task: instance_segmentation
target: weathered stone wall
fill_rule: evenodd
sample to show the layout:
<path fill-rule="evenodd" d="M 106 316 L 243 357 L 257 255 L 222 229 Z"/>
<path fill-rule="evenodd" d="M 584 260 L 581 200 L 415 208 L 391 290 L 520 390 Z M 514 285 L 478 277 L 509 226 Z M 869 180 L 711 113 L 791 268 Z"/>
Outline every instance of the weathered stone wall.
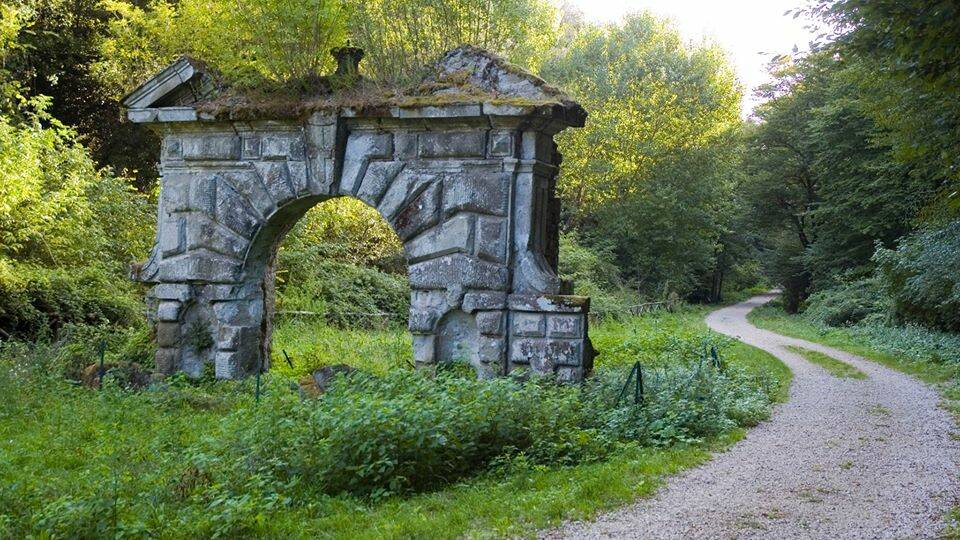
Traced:
<path fill-rule="evenodd" d="M 236 379 L 268 363 L 273 306 L 273 261 L 284 234 L 311 207 L 334 196 L 353 196 L 376 208 L 403 240 L 411 289 L 410 327 L 418 367 L 454 360 L 469 361 L 481 376 L 500 375 L 520 367 L 577 381 L 591 368 L 592 352 L 587 336 L 588 299 L 560 295 L 556 274 L 558 202 L 554 193 L 559 158 L 552 136 L 566 124 L 536 107 L 480 103 L 419 107 L 396 107 L 367 115 L 345 107 L 334 113 L 315 113 L 302 121 L 204 121 L 180 107 L 130 111 L 143 121 L 155 121 L 163 137 L 157 244 L 148 261 L 137 270 L 137 279 L 155 284 L 151 316 L 157 321 L 157 369 L 165 374 L 180 370 L 196 376 L 211 362 L 218 377 Z"/>

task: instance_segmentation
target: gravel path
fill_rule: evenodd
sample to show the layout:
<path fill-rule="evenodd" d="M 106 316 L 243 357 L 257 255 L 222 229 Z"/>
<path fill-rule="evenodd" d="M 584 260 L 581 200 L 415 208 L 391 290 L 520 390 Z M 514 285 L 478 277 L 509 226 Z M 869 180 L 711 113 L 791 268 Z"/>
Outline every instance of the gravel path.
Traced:
<path fill-rule="evenodd" d="M 763 295 L 709 314 L 707 324 L 714 330 L 737 338 L 781 358 L 795 374 L 788 402 L 779 406 L 772 419 L 749 431 L 745 439 L 702 466 L 670 479 L 657 495 L 589 522 L 573 522 L 541 535 L 545 538 L 871 538 L 937 538 L 943 526 L 943 513 L 960 500 L 960 442 L 956 438 L 957 428 L 948 414 L 938 406 L 939 398 L 934 390 L 912 378 L 856 356 L 824 346 L 758 329 L 745 321 L 748 311 L 772 299 L 774 295 Z M 838 379 L 786 349 L 785 345 L 796 345 L 821 352 L 853 365 L 868 375 L 866 380 Z"/>

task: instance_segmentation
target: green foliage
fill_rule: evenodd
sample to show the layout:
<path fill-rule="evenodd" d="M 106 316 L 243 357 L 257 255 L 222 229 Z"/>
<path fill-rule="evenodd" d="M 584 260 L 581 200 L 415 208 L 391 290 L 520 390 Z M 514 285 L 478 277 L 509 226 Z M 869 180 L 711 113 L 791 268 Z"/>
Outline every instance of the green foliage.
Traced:
<path fill-rule="evenodd" d="M 119 102 L 109 97 L 102 84 L 91 74 L 91 65 L 98 60 L 98 46 L 112 16 L 102 8 L 100 0 L 17 0 L 4 3 L 5 8 L 18 11 L 21 16 L 19 31 L 11 30 L 13 49 L 4 55 L 3 63 L 23 95 L 32 98 L 48 97 L 52 100 L 47 110 L 51 115 L 80 133 L 93 158 L 99 166 L 108 167 L 127 176 L 136 177 L 135 186 L 146 192 L 156 179 L 159 141 L 151 131 L 142 126 L 124 121 Z"/>
<path fill-rule="evenodd" d="M 320 315 L 329 323 L 336 325 L 352 325 L 369 328 L 383 327 L 387 323 L 404 321 L 409 307 L 409 287 L 405 277 L 386 273 L 375 269 L 319 258 L 308 251 L 294 255 L 288 252 L 282 260 L 289 268 L 297 267 L 302 272 L 295 274 L 291 272 L 285 278 L 288 282 L 278 289 L 278 311 L 306 311 Z"/>
<path fill-rule="evenodd" d="M 781 302 L 776 301 L 752 311 L 748 319 L 759 327 L 786 335 L 820 343 L 875 360 L 883 364 L 917 376 L 927 382 L 936 383 L 950 382 L 954 384 L 960 383 L 960 338 L 955 334 L 939 332 L 915 325 L 892 326 L 883 317 L 876 315 L 869 316 L 855 325 L 838 328 L 821 325 L 802 316 L 788 315 L 783 311 Z"/>
<path fill-rule="evenodd" d="M 807 301 L 807 306 L 804 312 L 804 317 L 819 324 L 835 327 L 848 326 L 859 322 L 869 316 L 875 314 L 889 314 L 890 306 L 884 293 L 882 284 L 879 279 L 874 277 L 868 279 L 856 280 L 840 284 L 834 287 L 820 291 L 810 296 Z"/>
<path fill-rule="evenodd" d="M 434 379 L 421 372 L 392 369 L 382 375 L 360 374 L 339 378 L 321 398 L 300 401 L 284 377 L 265 376 L 265 392 L 259 404 L 253 401 L 253 382 L 190 383 L 179 376 L 139 393 L 124 392 L 110 382 L 99 392 L 67 385 L 49 362 L 64 345 L 36 346 L 5 344 L 0 359 L 0 427 L 0 522 L 6 535 L 167 535 L 202 536 L 293 535 L 322 530 L 334 535 L 382 534 L 385 526 L 396 535 L 449 536 L 480 530 L 526 530 L 575 513 L 579 516 L 653 490 L 654 475 L 689 466 L 704 459 L 702 440 L 763 419 L 771 399 L 785 383 L 761 374 L 777 372 L 774 359 L 724 351 L 730 367 L 724 372 L 664 353 L 661 367 L 649 373 L 645 406 L 614 402 L 626 370 L 611 363 L 584 389 L 540 380 L 525 382 L 510 378 L 482 381 L 444 371 Z M 652 326 L 675 327 L 691 352 L 705 339 L 701 312 L 685 312 L 678 315 L 638 319 L 608 327 L 609 338 L 628 326 L 641 336 Z M 99 334 L 77 335 L 76 357 L 85 357 Z M 119 335 L 109 346 L 107 362 L 125 358 Z M 410 496 L 409 491 L 445 489 L 432 495 Z M 549 493 L 559 506 L 544 507 L 542 498 Z M 480 473 L 479 478 L 444 487 Z M 471 515 L 460 517 L 466 504 Z"/>
<path fill-rule="evenodd" d="M 125 180 L 97 169 L 86 150 L 77 142 L 75 133 L 46 114 L 44 101 L 36 101 L 21 108 L 22 123 L 0 116 L 0 175 L 4 180 L 0 185 L 0 255 L 50 265 L 72 265 L 98 262 L 107 265 L 124 265 L 145 255 L 151 236 L 152 210 L 145 197 L 135 193 Z"/>
<path fill-rule="evenodd" d="M 610 246 L 589 247 L 580 242 L 573 233 L 561 234 L 559 249 L 559 278 L 573 280 L 576 294 L 591 297 L 591 314 L 604 318 L 611 317 L 623 317 L 629 315 L 631 307 L 640 303 L 640 297 L 622 282 L 619 269 L 613 261 L 615 257 Z"/>
<path fill-rule="evenodd" d="M 864 106 L 875 121 L 885 128 L 884 141 L 891 146 L 896 160 L 917 169 L 930 186 L 941 191 L 925 214 L 934 219 L 956 217 L 960 206 L 960 144 L 956 135 L 956 127 L 960 121 L 960 106 L 956 98 L 956 89 L 960 84 L 960 69 L 956 62 L 960 32 L 960 8 L 954 2 L 938 2 L 885 0 L 877 1 L 855 0 L 819 0 L 810 6 L 810 11 L 833 28 L 830 48 L 864 63 L 865 73 L 861 80 L 865 89 Z"/>
<path fill-rule="evenodd" d="M 62 326 L 69 323 L 99 324 L 109 322 L 132 325 L 141 311 L 135 289 L 126 277 L 128 263 L 145 256 L 152 237 L 153 211 L 149 200 L 133 190 L 126 181 L 96 167 L 86 150 L 77 141 L 77 134 L 46 113 L 48 100 L 40 98 L 27 99 L 16 94 L 17 109 L 9 115 L 0 115 L 0 221 L 0 338 L 25 338 L 54 337 Z"/>
<path fill-rule="evenodd" d="M 533 71 L 537 70 L 558 37 L 559 21 L 556 7 L 547 0 L 368 0 L 356 3 L 349 30 L 354 43 L 367 52 L 361 69 L 378 81 L 388 84 L 407 84 L 419 82 L 431 65 L 441 54 L 462 44 L 470 44 L 499 53 L 511 61 Z"/>
<path fill-rule="evenodd" d="M 667 289 L 687 293 L 699 285 L 702 276 L 713 271 L 717 242 L 721 232 L 720 200 L 729 194 L 738 168 L 737 138 L 740 92 L 729 64 L 718 47 L 685 44 L 676 30 L 648 13 L 628 16 L 622 23 L 603 26 L 584 25 L 544 64 L 542 75 L 569 92 L 591 112 L 585 128 L 563 132 L 557 140 L 564 157 L 558 189 L 566 210 L 565 225 L 588 236 L 609 239 L 624 276 L 647 292 Z"/>
<path fill-rule="evenodd" d="M 280 0 L 259 1 L 186 0 L 175 2 L 155 0 L 143 8 L 128 2 L 109 0 L 103 5 L 116 16 L 110 24 L 108 37 L 102 41 L 99 61 L 92 67 L 98 76 L 117 96 L 132 89 L 182 54 L 189 54 L 212 65 L 232 84 L 245 87 L 283 82 L 291 79 L 304 80 L 328 70 L 333 61 L 328 50 L 344 42 L 348 5 L 340 0 L 322 0 L 315 2 Z"/>
<path fill-rule="evenodd" d="M 405 325 L 400 325 L 394 320 L 379 321 L 375 319 L 368 322 L 368 328 L 352 324 L 346 328 L 329 325 L 322 317 L 306 316 L 289 316 L 283 315 L 276 321 L 272 336 L 273 341 L 271 371 L 288 376 L 304 377 L 325 366 L 342 364 L 345 358 L 350 358 L 352 366 L 368 373 L 382 375 L 394 369 L 411 367 L 408 362 L 412 356 L 412 343 L 411 336 Z M 286 361 L 283 351 L 291 358 L 292 368 Z"/>
<path fill-rule="evenodd" d="M 875 256 L 886 285 L 886 292 L 892 297 L 897 314 L 904 319 L 955 332 L 960 330 L 960 276 L 957 271 L 960 266 L 960 220 L 955 220 L 943 228 L 921 231 L 903 239 L 895 250 L 879 249 Z"/>
<path fill-rule="evenodd" d="M 26 339 L 55 338 L 65 325 L 73 324 L 134 326 L 141 321 L 142 302 L 132 283 L 99 266 L 84 266 L 66 269 L 52 269 L 0 259 L 0 337 Z"/>
<path fill-rule="evenodd" d="M 864 81 L 870 78 L 865 66 L 825 51 L 792 60 L 782 59 L 771 67 L 776 80 L 761 91 L 768 100 L 753 112 L 761 123 L 751 131 L 749 160 L 750 176 L 745 188 L 754 208 L 754 223 L 761 229 L 769 251 L 768 273 L 784 286 L 793 309 L 811 292 L 833 286 L 837 275 L 859 278 L 869 276 L 873 268 L 871 258 L 877 245 L 890 246 L 912 229 L 915 217 L 931 194 L 929 182 L 909 167 L 895 161 L 885 137 L 886 130 L 866 111 Z"/>

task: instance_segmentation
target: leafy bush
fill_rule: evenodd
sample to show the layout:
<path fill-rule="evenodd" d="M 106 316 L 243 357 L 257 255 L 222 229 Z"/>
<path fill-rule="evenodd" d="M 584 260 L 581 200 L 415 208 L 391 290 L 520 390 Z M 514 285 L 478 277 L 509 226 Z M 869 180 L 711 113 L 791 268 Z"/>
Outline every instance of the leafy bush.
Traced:
<path fill-rule="evenodd" d="M 899 247 L 894 250 L 878 249 L 874 257 L 883 276 L 886 290 L 893 300 L 896 313 L 905 320 L 951 331 L 960 331 L 960 230 L 960 220 L 956 220 L 939 229 L 918 232 L 901 240 Z"/>
<path fill-rule="evenodd" d="M 105 345 L 104 363 L 108 365 L 137 363 L 146 370 L 153 364 L 153 350 L 152 337 L 144 324 L 124 328 L 108 325 L 96 326 L 69 324 L 62 328 L 56 341 L 43 340 L 36 342 L 10 341 L 0 341 L 0 353 L 9 367 L 22 376 L 46 381 L 50 378 L 78 381 L 84 368 L 98 362 L 101 343 Z"/>
<path fill-rule="evenodd" d="M 953 364 L 960 367 L 960 334 L 940 332 L 915 324 L 892 326 L 882 317 L 875 315 L 867 318 L 849 329 L 853 336 L 865 342 L 872 347 L 883 352 L 917 362 L 930 362 L 938 364 Z"/>
<path fill-rule="evenodd" d="M 875 314 L 885 314 L 889 312 L 889 301 L 885 295 L 880 282 L 875 276 L 842 284 L 832 288 L 817 292 L 808 298 L 804 316 L 815 323 L 835 327 L 846 326 L 857 323 L 869 316 Z"/>
<path fill-rule="evenodd" d="M 409 307 L 409 286 L 405 277 L 347 263 L 312 258 L 307 251 L 295 254 L 289 253 L 284 254 L 283 263 L 290 265 L 296 264 L 302 271 L 300 275 L 288 277 L 289 281 L 278 288 L 277 305 L 279 310 L 304 311 L 320 314 L 328 323 L 339 326 L 380 327 L 387 323 L 405 321 Z M 296 258 L 303 258 L 295 263 L 290 262 Z M 307 259 L 312 261 L 310 268 L 306 263 Z"/>
<path fill-rule="evenodd" d="M 76 324 L 94 325 L 113 324 L 130 327 L 141 321 L 142 303 L 133 284 L 124 277 L 113 275 L 102 267 L 90 266 L 51 269 L 28 264 L 21 264 L 0 259 L 0 337 L 7 339 L 13 338 L 34 340 L 56 338 L 65 325 Z"/>
<path fill-rule="evenodd" d="M 565 233 L 560 236 L 559 257 L 559 278 L 573 281 L 576 294 L 591 297 L 591 314 L 602 317 L 623 317 L 629 315 L 631 306 L 640 303 L 638 295 L 625 286 L 620 276 L 620 270 L 614 262 L 615 258 L 611 248 L 606 246 L 586 245 L 572 233 Z"/>

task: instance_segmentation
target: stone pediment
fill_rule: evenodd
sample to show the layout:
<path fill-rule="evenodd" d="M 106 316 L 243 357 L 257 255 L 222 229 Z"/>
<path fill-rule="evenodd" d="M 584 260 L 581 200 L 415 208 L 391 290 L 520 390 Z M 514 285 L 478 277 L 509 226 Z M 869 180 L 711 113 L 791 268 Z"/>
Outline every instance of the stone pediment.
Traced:
<path fill-rule="evenodd" d="M 135 122 L 190 120 L 196 120 L 196 115 L 192 112 L 196 105 L 216 95 L 218 90 L 213 72 L 201 62 L 184 55 L 152 77 L 121 100 L 122 105 L 128 109 L 128 117 Z M 161 116 L 158 111 L 162 109 L 166 113 Z"/>
<path fill-rule="evenodd" d="M 360 76 L 348 88 L 336 83 L 336 75 L 315 78 L 309 82 L 297 81 L 301 90 L 264 93 L 234 91 L 216 86 L 214 73 L 201 62 L 184 56 L 154 76 L 122 100 L 130 120 L 139 123 L 190 121 L 206 121 L 305 118 L 316 112 L 339 111 L 346 116 L 408 117 L 421 114 L 429 116 L 549 116 L 568 126 L 582 126 L 586 117 L 586 111 L 571 98 L 538 77 L 490 52 L 473 46 L 463 45 L 445 53 L 422 82 L 409 88 L 388 90 Z M 303 86 L 313 89 L 304 93 Z"/>

